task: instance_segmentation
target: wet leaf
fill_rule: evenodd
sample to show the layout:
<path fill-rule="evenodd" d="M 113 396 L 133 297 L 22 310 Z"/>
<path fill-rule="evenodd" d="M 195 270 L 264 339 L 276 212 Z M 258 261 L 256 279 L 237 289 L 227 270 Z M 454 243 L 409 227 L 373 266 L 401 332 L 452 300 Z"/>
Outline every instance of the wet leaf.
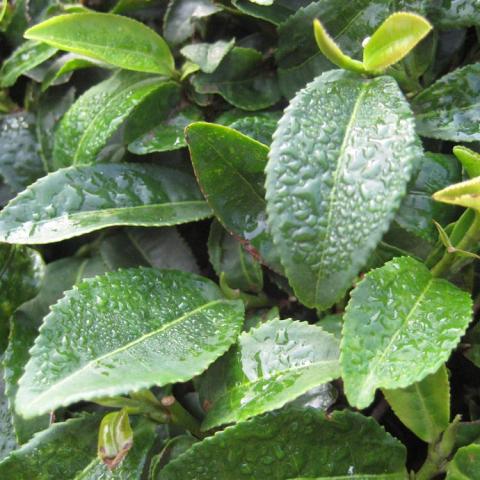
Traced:
<path fill-rule="evenodd" d="M 265 323 L 258 327 L 240 335 L 237 345 L 211 367 L 204 376 L 204 381 L 208 389 L 203 393 L 210 407 L 201 427 L 206 430 L 226 423 L 239 422 L 256 415 L 279 408 L 315 387 L 328 382 L 340 376 L 338 340 L 318 327 L 297 321 L 276 319 Z"/>
<path fill-rule="evenodd" d="M 399 257 L 368 273 L 353 291 L 344 316 L 343 338 L 341 345 L 341 365 L 346 394 L 350 404 L 358 408 L 365 408 L 373 401 L 376 388 L 392 389 L 405 388 L 437 371 L 448 358 L 464 333 L 472 318 L 472 302 L 469 294 L 461 290 L 446 280 L 435 278 L 423 264 L 410 257 Z M 412 354 L 416 357 L 413 363 Z"/>
<path fill-rule="evenodd" d="M 480 445 L 476 444 L 473 444 L 459 449 L 448 466 L 446 480 L 480 480 Z"/>
<path fill-rule="evenodd" d="M 57 171 L 39 180 L 9 203 L 0 214 L 0 240 L 5 242 L 33 244 L 54 242 L 80 235 L 110 226 L 121 225 L 154 226 L 168 226 L 202 219 L 210 216 L 210 210 L 197 188 L 194 180 L 190 175 L 171 168 L 144 164 L 99 164 L 94 166 L 71 167 Z"/>
<path fill-rule="evenodd" d="M 5 384 L 3 378 L 3 367 L 0 367 L 0 461 L 16 448 L 17 444 L 15 434 L 9 409 L 7 396 L 5 394 Z"/>
<path fill-rule="evenodd" d="M 181 50 L 182 55 L 192 62 L 198 65 L 203 72 L 208 73 L 213 73 L 220 64 L 223 59 L 233 47 L 236 42 L 233 38 L 230 42 L 220 40 L 214 43 L 196 43 L 183 47 Z"/>
<path fill-rule="evenodd" d="M 114 272 L 85 281 L 69 292 L 55 305 L 45 319 L 20 383 L 16 401 L 17 412 L 28 418 L 77 401 L 128 393 L 156 385 L 161 386 L 190 379 L 204 370 L 234 342 L 243 322 L 243 306 L 241 302 L 223 299 L 217 286 L 210 281 L 192 274 L 172 270 L 133 269 Z"/>
<path fill-rule="evenodd" d="M 480 25 L 480 7 L 478 0 L 439 0 L 432 2 L 425 2 L 428 4 L 429 16 L 435 25 L 442 29 L 457 29 L 463 27 L 467 27 L 476 25 Z"/>
<path fill-rule="evenodd" d="M 198 480 L 210 480 L 217 477 L 226 480 L 239 479 L 238 473 L 252 480 L 284 480 L 303 477 L 314 479 L 334 477 L 358 479 L 371 478 L 398 480 L 405 478 L 405 450 L 402 444 L 388 434 L 372 419 L 350 411 L 335 412 L 327 418 L 323 413 L 311 409 L 301 410 L 286 408 L 248 421 L 227 429 L 197 444 L 164 468 L 156 478 L 160 480 L 177 480 L 191 478 Z M 227 456 L 224 449 L 232 453 Z"/>
<path fill-rule="evenodd" d="M 233 4 L 241 11 L 251 16 L 265 20 L 275 25 L 279 25 L 296 12 L 296 10 L 309 4 L 313 0 L 276 0 L 270 5 L 261 5 L 257 3 L 254 3 L 249 0 L 233 0 Z"/>
<path fill-rule="evenodd" d="M 125 69 L 170 76 L 174 73 L 174 61 L 168 45 L 158 34 L 143 24 L 130 18 L 113 14 L 88 12 L 55 16 L 29 29 L 25 34 L 26 38 L 46 43 L 54 47 L 96 59 Z"/>
<path fill-rule="evenodd" d="M 275 133 L 266 170 L 266 191 L 268 223 L 282 260 L 289 282 L 301 302 L 307 306 L 323 309 L 329 307 L 343 295 L 387 229 L 405 191 L 413 163 L 423 155 L 414 129 L 414 121 L 408 105 L 395 81 L 388 76 L 365 80 L 355 74 L 335 70 L 320 76 L 297 95 L 285 112 Z"/>

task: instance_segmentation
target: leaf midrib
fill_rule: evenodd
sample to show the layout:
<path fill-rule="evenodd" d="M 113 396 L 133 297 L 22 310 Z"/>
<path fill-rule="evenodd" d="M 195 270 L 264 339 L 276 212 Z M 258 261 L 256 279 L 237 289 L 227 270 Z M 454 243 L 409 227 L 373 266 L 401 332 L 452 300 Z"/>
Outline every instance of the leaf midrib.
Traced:
<path fill-rule="evenodd" d="M 143 342 L 149 338 L 160 334 L 166 330 L 176 325 L 189 317 L 198 313 L 217 304 L 229 302 L 225 299 L 219 299 L 217 300 L 211 301 L 192 310 L 155 330 L 144 335 L 112 351 L 98 357 L 98 358 L 91 360 L 83 366 L 69 375 L 63 378 L 59 381 L 51 385 L 23 407 L 22 410 L 28 409 L 34 405 L 42 402 L 44 398 L 59 388 L 62 384 L 69 383 L 71 379 L 94 366 L 99 362 L 123 352 L 136 345 Z"/>

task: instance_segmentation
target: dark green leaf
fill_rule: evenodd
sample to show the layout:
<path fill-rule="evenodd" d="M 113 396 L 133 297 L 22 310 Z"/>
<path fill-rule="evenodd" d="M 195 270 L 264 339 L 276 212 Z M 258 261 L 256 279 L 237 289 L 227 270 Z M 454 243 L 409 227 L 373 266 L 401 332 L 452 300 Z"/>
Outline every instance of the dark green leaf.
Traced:
<path fill-rule="evenodd" d="M 469 295 L 445 280 L 435 278 L 423 264 L 410 257 L 401 257 L 388 262 L 382 267 L 367 274 L 354 290 L 344 316 L 343 338 L 341 345 L 341 361 L 345 391 L 350 403 L 358 408 L 365 408 L 372 402 L 376 388 L 394 389 L 404 388 L 422 380 L 428 375 L 436 372 L 447 359 L 464 333 L 472 318 L 472 302 Z"/>
<path fill-rule="evenodd" d="M 203 72 L 208 73 L 213 73 L 219 65 L 223 59 L 233 47 L 236 42 L 233 38 L 230 42 L 220 40 L 214 43 L 197 43 L 185 46 L 181 50 L 182 55 L 192 62 L 198 65 Z"/>
<path fill-rule="evenodd" d="M 214 221 L 211 226 L 208 242 L 208 249 L 210 261 L 216 273 L 219 277 L 223 272 L 227 283 L 231 288 L 254 292 L 260 292 L 263 288 L 263 273 L 260 265 L 243 247 L 240 241 L 236 239 L 225 230 L 218 221 Z"/>
<path fill-rule="evenodd" d="M 347 411 L 335 412 L 329 417 L 315 410 L 283 409 L 229 428 L 197 444 L 162 470 L 156 480 L 182 480 L 194 478 L 198 480 L 210 480 L 214 478 L 225 480 L 237 480 L 241 477 L 253 480 L 286 480 L 300 477 L 321 478 L 381 479 L 402 480 L 406 478 L 405 466 L 405 448 L 388 434 L 371 418 Z"/>
<path fill-rule="evenodd" d="M 19 449 L 11 453 L 7 458 L 0 462 L 0 475 L 3 480 L 45 480 L 74 478 L 77 473 L 84 469 L 95 455 L 96 443 L 96 430 L 100 419 L 96 416 L 87 416 L 54 425 L 38 434 L 26 444 Z"/>
<path fill-rule="evenodd" d="M 3 378 L 3 367 L 0 366 L 0 461 L 13 450 L 15 449 L 17 445 L 16 438 L 9 409 L 7 396 L 5 394 L 5 386 Z"/>
<path fill-rule="evenodd" d="M 155 385 L 161 386 L 190 379 L 204 370 L 234 342 L 243 322 L 243 303 L 223 299 L 217 286 L 210 281 L 192 274 L 172 270 L 132 269 L 114 272 L 85 281 L 69 292 L 51 309 L 51 313 L 46 317 L 31 353 L 31 358 L 20 381 L 16 402 L 17 411 L 28 418 L 80 400 L 112 396 L 142 389 Z"/>
<path fill-rule="evenodd" d="M 277 127 L 278 122 L 281 117 L 281 112 L 259 112 L 256 114 L 243 117 L 236 120 L 228 124 L 229 127 L 242 133 L 266 145 L 271 145 L 273 134 Z"/>
<path fill-rule="evenodd" d="M 191 125 L 186 130 L 187 140 L 197 178 L 209 204 L 224 227 L 231 233 L 245 240 L 268 265 L 277 270 L 281 270 L 276 249 L 266 227 L 264 191 L 264 169 L 267 162 L 268 147 L 229 128 L 218 125 L 199 122 Z"/>
<path fill-rule="evenodd" d="M 12 55 L 4 62 L 0 71 L 0 87 L 9 87 L 15 84 L 16 80 L 27 71 L 32 69 L 52 57 L 57 51 L 57 49 L 46 44 L 33 41 L 28 41 L 14 51 Z"/>
<path fill-rule="evenodd" d="M 275 25 L 279 25 L 296 12 L 300 8 L 305 6 L 312 2 L 312 0 L 277 0 L 270 5 L 265 5 L 255 4 L 248 0 L 233 0 L 233 4 L 241 11 L 247 14 L 267 21 Z"/>
<path fill-rule="evenodd" d="M 226 423 L 239 422 L 256 415 L 279 408 L 315 387 L 340 377 L 338 340 L 318 327 L 295 321 L 276 319 L 240 335 L 237 345 L 218 361 L 206 372 L 204 382 L 208 389 L 203 396 L 211 407 L 201 427 L 206 430 Z"/>
<path fill-rule="evenodd" d="M 429 16 L 434 24 L 440 28 L 445 29 L 453 29 L 472 26 L 476 25 L 480 25 L 480 5 L 478 0 L 437 0 L 428 2 Z"/>
<path fill-rule="evenodd" d="M 122 225 L 143 226 L 168 226 L 202 219 L 210 216 L 210 209 L 202 198 L 194 179 L 186 173 L 166 167 L 144 164 L 99 164 L 94 166 L 71 167 L 52 173 L 38 181 L 11 201 L 0 214 L 0 240 L 11 243 L 23 243 L 30 244 L 55 242 L 110 226 Z"/>
<path fill-rule="evenodd" d="M 25 34 L 26 38 L 40 41 L 61 49 L 96 59 L 125 69 L 170 76 L 174 73 L 174 60 L 167 44 L 158 34 L 143 24 L 130 18 L 113 14 L 90 12 L 55 16 L 29 29 Z"/>
<path fill-rule="evenodd" d="M 394 80 L 388 76 L 367 80 L 354 74 L 336 70 L 324 74 L 298 93 L 285 112 L 275 133 L 267 167 L 266 191 L 268 222 L 290 283 L 301 302 L 308 306 L 324 309 L 330 306 L 343 295 L 387 229 L 405 191 L 413 163 L 423 155 L 415 133 L 413 116 L 406 101 Z"/>
<path fill-rule="evenodd" d="M 442 140 L 471 142 L 480 140 L 480 111 L 478 107 L 478 100 L 480 93 L 480 83 L 478 79 L 480 72 L 480 62 L 457 69 L 441 78 L 414 98 L 412 105 L 416 115 L 418 133 L 423 136 Z"/>
<path fill-rule="evenodd" d="M 446 480 L 480 480 L 480 445 L 474 444 L 459 449 L 448 466 Z"/>

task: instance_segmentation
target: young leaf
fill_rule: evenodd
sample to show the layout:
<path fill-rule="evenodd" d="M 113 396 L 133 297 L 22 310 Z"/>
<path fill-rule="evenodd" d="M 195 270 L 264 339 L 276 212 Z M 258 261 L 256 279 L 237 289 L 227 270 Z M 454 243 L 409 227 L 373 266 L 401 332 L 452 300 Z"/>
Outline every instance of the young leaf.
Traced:
<path fill-rule="evenodd" d="M 437 371 L 448 358 L 452 349 L 456 346 L 471 320 L 472 312 L 472 302 L 469 295 L 445 280 L 435 278 L 423 264 L 410 257 L 398 257 L 366 275 L 353 291 L 344 316 L 343 338 L 341 345 L 341 363 L 346 395 L 350 403 L 357 408 L 365 408 L 373 401 L 376 388 L 392 389 L 405 388 Z M 413 363 L 412 354 L 416 357 Z"/>
<path fill-rule="evenodd" d="M 155 32 L 142 23 L 127 17 L 113 14 L 88 12 L 55 16 L 31 28 L 25 32 L 25 37 L 31 39 L 46 43 L 54 47 L 96 59 L 124 69 L 150 73 L 154 73 L 171 77 L 174 72 L 174 60 L 169 48 L 163 39 Z"/>
<path fill-rule="evenodd" d="M 229 232 L 245 240 L 266 263 L 273 268 L 281 271 L 277 252 L 267 228 L 265 219 L 264 180 L 264 169 L 267 162 L 268 147 L 229 128 L 213 124 L 198 122 L 187 127 L 186 134 L 195 173 L 207 200 L 221 223 Z"/>
<path fill-rule="evenodd" d="M 432 374 L 404 389 L 388 390 L 383 390 L 386 399 L 399 419 L 424 442 L 431 443 L 435 442 L 443 431 L 448 427 L 450 415 L 450 387 L 448 377 L 448 373 L 446 367 L 442 366 L 438 371 Z"/>
<path fill-rule="evenodd" d="M 56 168 L 65 166 L 94 163 L 98 161 L 97 156 L 105 146 L 108 140 L 130 114 L 152 95 L 161 91 L 166 97 L 173 94 L 178 90 L 178 86 L 172 82 L 165 82 L 160 77 L 136 73 L 121 71 L 104 81 L 94 86 L 81 96 L 68 111 L 63 118 L 56 133 L 53 155 L 53 163 Z"/>
<path fill-rule="evenodd" d="M 13 86 L 17 79 L 26 72 L 34 68 L 50 58 L 57 52 L 57 49 L 46 44 L 33 41 L 27 41 L 17 49 L 13 53 L 3 64 L 0 70 L 0 86 L 3 88 Z"/>
<path fill-rule="evenodd" d="M 227 423 L 239 422 L 256 415 L 279 408 L 315 387 L 340 377 L 339 358 L 339 343 L 335 338 L 318 327 L 295 321 L 277 319 L 263 324 L 239 337 L 238 344 L 208 370 L 203 381 L 208 388 L 204 394 L 207 404 L 211 406 L 201 427 L 205 430 Z"/>
<path fill-rule="evenodd" d="M 480 75 L 480 62 L 459 68 L 437 80 L 434 84 L 424 90 L 413 99 L 412 106 L 415 112 L 418 133 L 425 137 L 451 141 L 461 141 L 470 142 L 480 140 L 480 115 L 478 107 L 478 100 L 480 93 L 480 82 L 473 81 Z"/>
<path fill-rule="evenodd" d="M 473 444 L 459 449 L 452 460 L 448 465 L 446 480 L 480 480 L 480 445 L 476 444 Z"/>
<path fill-rule="evenodd" d="M 419 15 L 413 13 L 403 12 L 398 12 L 389 16 L 372 35 L 364 49 L 363 56 L 363 64 L 366 70 L 370 72 L 384 71 L 388 67 L 398 62 L 403 58 L 432 30 L 432 26 L 426 19 Z"/>
<path fill-rule="evenodd" d="M 308 306 L 323 309 L 328 308 L 344 294 L 386 230 L 405 191 L 410 175 L 412 163 L 423 156 L 414 128 L 414 121 L 408 105 L 395 81 L 388 76 L 367 80 L 352 73 L 332 70 L 318 78 L 298 94 L 286 110 L 275 133 L 266 170 L 266 191 L 268 222 L 290 283 L 301 302 Z"/>
<path fill-rule="evenodd" d="M 17 411 L 27 418 L 79 401 L 127 393 L 156 385 L 161 386 L 190 379 L 204 370 L 234 342 L 243 322 L 243 303 L 223 299 L 218 287 L 210 281 L 192 274 L 170 270 L 142 269 L 118 271 L 84 281 L 78 287 L 68 292 L 51 310 L 45 319 L 20 382 L 16 402 Z"/>
<path fill-rule="evenodd" d="M 461 163 L 466 171 L 470 178 L 474 178 L 480 175 L 480 154 L 464 146 L 456 146 L 452 149 L 454 154 Z"/>
<path fill-rule="evenodd" d="M 208 73 L 213 73 L 219 65 L 223 59 L 233 47 L 235 43 L 235 38 L 230 41 L 223 41 L 221 40 L 214 43 L 196 43 L 183 47 L 181 50 L 182 55 L 192 62 L 198 65 L 203 72 Z"/>
<path fill-rule="evenodd" d="M 209 207 L 202 198 L 194 179 L 190 175 L 178 170 L 149 164 L 99 164 L 94 166 L 71 167 L 54 172 L 39 180 L 11 201 L 0 213 L 0 240 L 9 243 L 37 244 L 54 242 L 80 235 L 103 228 L 116 225 L 157 226 L 168 226 L 203 219 L 211 214 Z"/>
<path fill-rule="evenodd" d="M 49 428 L 35 435 L 33 439 L 0 462 L 0 477 L 4 480 L 45 480 L 75 478 L 76 474 L 86 467 L 95 455 L 95 442 L 96 430 L 101 418 L 97 416 L 91 415 L 75 419 L 71 419 L 63 423 L 54 424 Z"/>
<path fill-rule="evenodd" d="M 475 209 L 475 210 L 480 211 L 480 177 L 476 177 L 469 180 L 449 186 L 440 191 L 436 192 L 432 197 L 437 201 L 446 203 Z"/>
<path fill-rule="evenodd" d="M 342 412 L 337 411 L 327 418 L 324 413 L 309 409 L 286 408 L 248 421 L 227 429 L 194 445 L 185 453 L 170 463 L 161 471 L 156 480 L 183 480 L 193 478 L 197 480 L 225 479 L 238 479 L 240 473 L 244 478 L 255 479 L 283 480 L 304 477 L 311 479 L 337 478 L 392 480 L 402 480 L 406 478 L 405 463 L 405 447 L 388 434 L 372 419 L 346 410 Z"/>
<path fill-rule="evenodd" d="M 334 64 L 344 69 L 359 73 L 365 73 L 366 71 L 362 62 L 353 59 L 347 55 L 344 54 L 340 48 L 330 36 L 318 19 L 314 20 L 314 32 L 316 41 L 319 48 L 323 55 Z"/>

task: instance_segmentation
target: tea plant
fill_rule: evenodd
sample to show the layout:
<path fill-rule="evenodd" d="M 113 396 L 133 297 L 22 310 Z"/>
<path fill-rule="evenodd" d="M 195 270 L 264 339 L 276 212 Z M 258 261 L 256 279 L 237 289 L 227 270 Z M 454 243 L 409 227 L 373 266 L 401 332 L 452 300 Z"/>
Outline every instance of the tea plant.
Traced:
<path fill-rule="evenodd" d="M 480 331 L 478 322 L 480 238 L 480 45 L 480 3 L 476 0 L 429 1 L 425 0 L 123 0 L 75 4 L 65 0 L 1 2 L 2 62 L 0 73 L 1 276 L 0 339 L 3 379 L 0 390 L 0 476 L 2 480 L 112 479 L 190 480 L 450 479 L 480 479 Z"/>

